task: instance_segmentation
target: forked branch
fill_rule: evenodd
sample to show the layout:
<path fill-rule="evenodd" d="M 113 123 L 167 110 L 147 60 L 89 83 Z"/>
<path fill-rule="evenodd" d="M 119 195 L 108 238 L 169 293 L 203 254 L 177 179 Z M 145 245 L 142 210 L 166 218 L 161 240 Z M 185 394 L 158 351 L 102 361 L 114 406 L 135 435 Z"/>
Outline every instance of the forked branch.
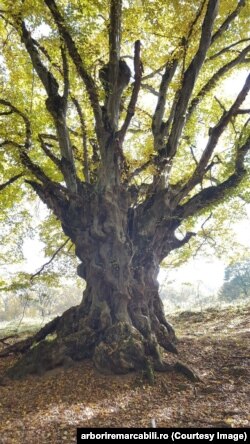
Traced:
<path fill-rule="evenodd" d="M 29 149 L 31 146 L 31 135 L 32 137 L 31 125 L 30 121 L 26 115 L 25 113 L 24 113 L 16 107 L 10 102 L 6 100 L 2 99 L 0 99 L 0 105 L 3 105 L 10 108 L 10 111 L 7 111 L 8 114 L 16 113 L 18 115 L 23 119 L 25 126 L 25 141 L 24 145 L 25 149 Z"/>
<path fill-rule="evenodd" d="M 209 94 L 216 85 L 221 78 L 228 72 L 241 63 L 244 62 L 246 56 L 250 51 L 250 45 L 249 45 L 242 50 L 241 50 L 240 54 L 229 62 L 223 66 L 215 73 L 213 75 L 201 89 L 196 96 L 192 99 L 188 109 L 186 120 L 189 120 L 196 108 L 203 99 L 205 97 Z"/>
<path fill-rule="evenodd" d="M 237 149 L 235 160 L 235 165 L 234 172 L 227 179 L 216 186 L 212 186 L 205 188 L 191 198 L 183 205 L 178 207 L 177 212 L 179 216 L 184 219 L 197 213 L 201 210 L 205 209 L 214 203 L 220 202 L 227 195 L 229 195 L 230 191 L 240 184 L 241 181 L 245 178 L 247 173 L 244 167 L 244 161 L 246 156 L 250 149 L 250 136 L 242 146 Z"/>
<path fill-rule="evenodd" d="M 223 114 L 217 125 L 210 130 L 210 136 L 207 144 L 198 163 L 192 176 L 188 182 L 183 188 L 179 195 L 180 200 L 186 195 L 193 189 L 195 185 L 199 183 L 203 177 L 206 170 L 206 167 L 217 145 L 219 138 L 226 128 L 232 117 L 237 114 L 239 109 L 241 105 L 245 99 L 250 89 L 250 76 L 249 74 L 242 89 L 238 95 L 235 101 L 231 107 L 227 112 L 223 110 Z"/>

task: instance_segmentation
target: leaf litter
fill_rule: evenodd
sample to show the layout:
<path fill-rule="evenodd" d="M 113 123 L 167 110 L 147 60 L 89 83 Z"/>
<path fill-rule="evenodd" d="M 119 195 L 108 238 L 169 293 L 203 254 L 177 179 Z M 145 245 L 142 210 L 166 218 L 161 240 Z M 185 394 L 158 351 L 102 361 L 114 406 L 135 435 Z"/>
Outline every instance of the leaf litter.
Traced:
<path fill-rule="evenodd" d="M 156 373 L 154 386 L 149 384 L 142 373 L 133 373 L 126 375 L 103 375 L 97 372 L 90 361 L 79 362 L 74 367 L 67 369 L 59 367 L 41 376 L 30 376 L 22 380 L 8 382 L 0 386 L 0 443 L 7 444 L 39 442 L 39 444 L 54 443 L 76 443 L 76 427 L 118 428 L 123 427 L 150 427 L 154 418 L 157 427 L 250 427 L 249 397 L 250 393 L 249 362 L 250 358 L 249 341 L 249 333 L 250 307 L 237 310 L 227 310 L 219 311 L 210 309 L 202 313 L 182 313 L 171 319 L 179 338 L 178 348 L 180 359 L 197 371 L 202 381 L 194 383 L 187 380 L 183 375 L 171 373 Z M 8 357 L 0 360 L 0 376 L 4 374 L 5 370 L 14 363 L 15 357 Z"/>

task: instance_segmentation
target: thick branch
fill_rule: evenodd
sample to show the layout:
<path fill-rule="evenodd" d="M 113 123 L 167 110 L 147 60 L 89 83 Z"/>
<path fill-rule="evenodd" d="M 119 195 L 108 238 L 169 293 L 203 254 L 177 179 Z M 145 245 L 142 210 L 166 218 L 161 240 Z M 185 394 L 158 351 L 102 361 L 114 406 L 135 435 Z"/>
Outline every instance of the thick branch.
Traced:
<path fill-rule="evenodd" d="M 166 239 L 163 239 L 161 243 L 160 252 L 160 258 L 161 262 L 171 251 L 181 248 L 184 245 L 189 242 L 192 237 L 196 236 L 196 232 L 187 232 L 184 237 L 180 240 L 176 238 L 174 234 L 170 237 L 166 236 Z"/>
<path fill-rule="evenodd" d="M 189 119 L 196 108 L 203 98 L 215 87 L 217 83 L 221 78 L 223 76 L 232 69 L 239 64 L 244 61 L 245 56 L 250 52 L 250 45 L 247 46 L 247 47 L 242 50 L 238 56 L 219 69 L 208 81 L 202 88 L 196 96 L 192 100 L 188 109 L 187 118 L 185 119 L 189 120 Z"/>
<path fill-rule="evenodd" d="M 122 0 L 110 0 L 110 12 L 109 35 L 109 51 L 108 74 L 108 85 L 107 110 L 109 118 L 109 122 L 112 128 L 115 129 L 117 128 L 119 112 L 119 106 L 117 94 L 118 92 L 119 63 L 120 59 L 121 33 Z"/>
<path fill-rule="evenodd" d="M 30 34 L 26 27 L 24 22 L 21 22 L 22 35 L 22 39 L 30 56 L 34 68 L 43 84 L 48 96 L 46 103 L 47 109 L 53 117 L 57 132 L 62 158 L 65 164 L 64 167 L 64 176 L 66 184 L 70 191 L 75 192 L 77 191 L 77 183 L 73 154 L 67 127 L 66 122 L 67 98 L 69 85 L 68 84 L 68 68 L 66 54 L 62 52 L 63 58 L 64 88 L 64 94 L 62 98 L 58 92 L 59 86 L 53 74 L 45 67 L 40 58 L 38 51 Z"/>
<path fill-rule="evenodd" d="M 179 93 L 179 97 L 176 105 L 176 109 L 172 127 L 168 142 L 166 149 L 168 157 L 173 158 L 176 152 L 177 145 L 183 129 L 185 121 L 185 116 L 189 100 L 193 91 L 196 79 L 202 66 L 211 42 L 211 37 L 214 21 L 217 14 L 218 0 L 209 0 L 205 17 L 203 22 L 200 41 L 198 50 L 189 66 L 184 74 L 183 83 Z"/>
<path fill-rule="evenodd" d="M 33 162 L 25 151 L 20 151 L 20 157 L 23 165 L 29 169 L 29 170 L 41 183 L 30 180 L 26 180 L 25 182 L 31 185 L 35 191 L 44 203 L 51 209 L 52 209 L 59 218 L 61 213 L 56 210 L 59 208 L 66 208 L 68 204 L 68 197 L 70 197 L 76 201 L 78 197 L 75 193 L 73 193 L 66 188 L 62 185 L 51 180 L 38 165 Z"/>
<path fill-rule="evenodd" d="M 88 184 L 90 182 L 89 171 L 88 159 L 87 140 L 87 136 L 86 125 L 83 113 L 79 102 L 76 98 L 72 97 L 72 100 L 76 108 L 80 121 L 82 132 L 83 155 L 83 165 L 84 163 L 83 171 L 85 179 L 85 180 Z"/>
<path fill-rule="evenodd" d="M 61 35 L 68 49 L 68 51 L 76 67 L 78 73 L 82 79 L 85 85 L 95 117 L 97 128 L 97 132 L 100 139 L 101 136 L 102 120 L 102 116 L 101 109 L 99 104 L 98 95 L 97 89 L 94 81 L 87 71 L 84 65 L 83 61 L 72 37 L 66 26 L 64 19 L 59 10 L 54 0 L 43 0 L 48 7 L 53 17 Z"/>
<path fill-rule="evenodd" d="M 240 41 L 235 42 L 228 46 L 223 48 L 223 49 L 214 54 L 207 59 L 206 62 L 213 60 L 223 54 L 230 51 L 233 47 L 237 46 L 245 42 L 249 42 L 250 40 L 250 38 L 245 38 L 243 39 L 238 40 Z"/>
<path fill-rule="evenodd" d="M 121 34 L 121 26 L 122 4 L 122 0 L 110 0 L 110 13 L 109 36 L 109 53 L 110 73 L 110 77 L 113 82 L 117 81 L 118 73 L 118 66 L 120 58 Z"/>
<path fill-rule="evenodd" d="M 31 136 L 32 134 L 31 129 L 31 125 L 30 121 L 26 115 L 12 104 L 12 103 L 3 99 L 0 99 L 0 104 L 6 106 L 10 108 L 11 112 L 7 113 L 9 114 L 13 114 L 11 113 L 13 112 L 19 115 L 23 119 L 25 126 L 26 130 L 25 141 L 25 148 L 28 149 L 31 147 Z"/>
<path fill-rule="evenodd" d="M 239 0 L 238 4 L 234 11 L 228 16 L 219 28 L 213 35 L 212 37 L 211 44 L 213 44 L 217 39 L 223 35 L 224 31 L 226 31 L 232 22 L 239 14 L 241 9 L 245 6 L 246 2 L 245 0 Z"/>
<path fill-rule="evenodd" d="M 233 174 L 228 177 L 225 181 L 216 186 L 212 186 L 204 189 L 194 196 L 187 202 L 183 205 L 178 208 L 179 217 L 184 219 L 197 213 L 201 210 L 207 208 L 211 204 L 219 202 L 225 198 L 230 192 L 232 190 L 243 180 L 246 175 L 246 171 L 244 168 L 244 160 L 247 154 L 250 149 L 250 139 L 249 137 L 244 145 L 240 147 L 237 151 L 235 162 L 235 170 Z"/>
<path fill-rule="evenodd" d="M 21 177 L 23 176 L 23 173 L 19 173 L 21 174 L 16 175 L 11 178 L 6 182 L 2 184 L 0 184 L 0 191 L 1 191 L 16 181 Z"/>
<path fill-rule="evenodd" d="M 153 116 L 152 123 L 152 127 L 154 138 L 155 148 L 157 152 L 162 146 L 160 142 L 159 138 L 162 139 L 162 132 L 164 132 L 164 125 L 162 125 L 165 110 L 166 100 L 167 93 L 169 85 L 175 73 L 178 64 L 178 60 L 174 60 L 171 64 L 168 63 L 165 68 L 165 72 L 164 72 L 160 86 L 159 92 L 159 96 L 155 111 Z"/>
<path fill-rule="evenodd" d="M 49 97 L 53 95 L 53 97 L 58 95 L 59 86 L 57 81 L 51 72 L 46 68 L 42 62 L 37 49 L 31 36 L 31 33 L 27 29 L 23 20 L 21 23 L 22 39 L 23 43 L 24 43 L 28 53 L 29 53 L 32 63 Z"/>
<path fill-rule="evenodd" d="M 189 46 L 189 43 L 193 33 L 195 27 L 198 21 L 202 14 L 204 6 L 205 6 L 206 2 L 206 0 L 203 0 L 198 9 L 194 19 L 190 26 L 188 33 L 186 38 L 183 39 L 184 52 L 183 59 L 183 73 L 185 72 L 186 66 L 186 58 Z"/>
<path fill-rule="evenodd" d="M 66 211 L 68 207 L 68 201 L 66 196 L 61 189 L 58 184 L 52 182 L 45 184 L 41 184 L 32 180 L 26 180 L 25 182 L 30 185 L 39 197 L 45 204 L 50 209 L 51 209 L 58 218 L 58 219 L 62 221 Z"/>
<path fill-rule="evenodd" d="M 55 62 L 51 57 L 49 53 L 45 47 L 39 42 L 35 39 L 32 36 L 32 41 L 36 47 L 40 50 L 41 53 L 43 53 L 45 57 L 46 57 L 50 64 L 50 66 L 52 66 L 62 75 L 63 75 L 63 71 L 60 66 L 60 65 Z"/>
<path fill-rule="evenodd" d="M 64 83 L 64 87 L 63 98 L 66 103 L 68 98 L 70 85 L 69 80 L 69 69 L 66 51 L 66 49 L 64 45 L 61 46 L 61 50 L 63 65 L 63 73 Z"/>
<path fill-rule="evenodd" d="M 119 137 L 121 144 L 123 141 L 126 133 L 128 129 L 133 116 L 134 116 L 137 101 L 140 89 L 143 69 L 142 63 L 140 57 L 140 53 L 141 43 L 138 39 L 135 43 L 134 50 L 134 63 L 135 81 L 133 87 L 133 89 L 128 107 L 126 117 L 122 126 L 119 132 Z"/>
<path fill-rule="evenodd" d="M 241 105 L 245 99 L 250 89 L 250 74 L 246 80 L 245 84 L 229 111 L 223 113 L 221 118 L 216 126 L 210 130 L 210 136 L 206 147 L 203 152 L 199 162 L 190 180 L 184 187 L 180 193 L 179 197 L 180 201 L 194 186 L 200 182 L 206 170 L 206 167 L 212 155 L 220 137 L 223 132 L 227 126 L 231 119 L 238 111 Z"/>

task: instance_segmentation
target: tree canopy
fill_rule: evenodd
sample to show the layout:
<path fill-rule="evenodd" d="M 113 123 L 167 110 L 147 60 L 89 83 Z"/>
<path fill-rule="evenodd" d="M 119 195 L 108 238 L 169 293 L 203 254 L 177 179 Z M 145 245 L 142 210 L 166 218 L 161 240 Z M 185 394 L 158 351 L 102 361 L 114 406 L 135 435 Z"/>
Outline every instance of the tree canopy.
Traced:
<path fill-rule="evenodd" d="M 226 197 L 225 191 L 235 194 L 247 195 L 248 180 L 243 162 L 248 150 L 247 110 L 241 106 L 248 90 L 247 83 L 239 95 L 241 86 L 235 76 L 235 98 L 227 97 L 219 87 L 226 78 L 239 71 L 246 72 L 250 49 L 247 31 L 249 20 L 249 4 L 244 1 L 221 1 L 210 41 L 203 22 L 208 2 L 197 1 L 187 7 L 187 1 L 124 1 L 123 12 L 121 58 L 127 62 L 133 74 L 129 85 L 123 96 L 119 124 L 120 137 L 125 140 L 123 149 L 126 160 L 122 169 L 123 180 L 133 189 L 138 203 L 151 193 L 156 181 L 167 172 L 167 180 L 173 205 L 185 202 L 182 212 L 187 217 Z M 33 194 L 29 182 L 35 179 L 44 184 L 48 180 L 60 183 L 67 182 L 67 173 L 60 163 L 63 148 L 54 129 L 53 116 L 45 103 L 49 88 L 55 88 L 59 97 L 67 96 L 67 123 L 71 145 L 71 158 L 79 179 L 92 183 L 96 182 L 100 159 L 97 130 L 100 123 L 101 104 L 105 96 L 99 72 L 109 58 L 109 1 L 52 2 L 20 0 L 13 3 L 2 1 L 0 29 L 1 47 L 0 95 L 1 101 L 0 146 L 1 221 L 10 225 L 3 231 L 2 244 L 12 237 L 12 249 L 30 228 L 27 207 L 13 217 L 13 207 L 19 209 L 22 199 L 33 199 Z M 50 217 L 46 227 L 56 224 L 55 217 Z M 59 246 L 62 241 L 59 228 L 57 237 Z M 189 221 L 187 229 L 193 225 L 193 219 Z"/>

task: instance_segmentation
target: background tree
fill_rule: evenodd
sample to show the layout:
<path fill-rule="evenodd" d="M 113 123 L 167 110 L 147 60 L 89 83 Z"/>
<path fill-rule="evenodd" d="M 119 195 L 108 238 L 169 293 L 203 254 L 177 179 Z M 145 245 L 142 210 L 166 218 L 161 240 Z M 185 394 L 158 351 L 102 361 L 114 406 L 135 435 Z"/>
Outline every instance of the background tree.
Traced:
<path fill-rule="evenodd" d="M 38 365 L 46 369 L 59 364 L 67 357 L 76 360 L 92 357 L 98 369 L 120 373 L 149 366 L 158 370 L 170 369 L 162 358 L 161 349 L 176 353 L 174 330 L 166 320 L 158 290 L 157 276 L 161 262 L 172 251 L 188 243 L 196 233 L 188 229 L 181 239 L 174 234 L 178 228 L 226 199 L 233 198 L 240 188 L 243 194 L 249 177 L 245 161 L 250 145 L 247 116 L 248 110 L 243 105 L 250 87 L 250 75 L 238 89 L 236 98 L 228 100 L 220 92 L 213 98 L 216 85 L 234 69 L 244 67 L 248 60 L 250 47 L 246 33 L 249 4 L 244 1 L 207 0 L 190 3 L 171 1 L 128 1 L 114 0 L 98 2 L 48 0 L 40 1 L 21 0 L 11 4 L 3 0 L 1 32 L 3 68 L 1 74 L 1 131 L 2 191 L 9 212 L 14 202 L 35 192 L 59 220 L 64 233 L 75 246 L 76 256 L 81 260 L 77 273 L 87 282 L 82 302 L 48 324 L 34 337 L 38 343 L 54 330 L 58 336 L 52 343 L 43 342 L 31 349 L 9 374 L 20 375 L 37 370 Z M 33 342 L 29 340 L 19 345 L 19 350 L 26 351 Z"/>
<path fill-rule="evenodd" d="M 61 283 L 59 287 L 59 280 L 52 274 L 44 276 L 38 280 L 31 283 L 28 274 L 20 273 L 19 280 L 13 280 L 12 284 L 6 287 L 2 286 L 0 290 L 0 321 L 13 321 L 11 327 L 17 330 L 22 326 L 22 319 L 28 319 L 28 323 L 32 322 L 34 325 L 38 323 L 40 326 L 43 322 L 43 318 L 47 319 L 53 315 L 56 316 L 63 313 L 67 309 L 73 305 L 77 305 L 81 299 L 81 290 L 71 280 L 70 282 L 64 281 L 64 287 Z"/>
<path fill-rule="evenodd" d="M 224 283 L 220 291 L 219 295 L 222 300 L 230 301 L 234 301 L 235 299 L 242 298 L 248 298 L 250 295 L 250 263 L 249 259 L 241 262 L 237 262 L 228 266 L 225 270 Z"/>

